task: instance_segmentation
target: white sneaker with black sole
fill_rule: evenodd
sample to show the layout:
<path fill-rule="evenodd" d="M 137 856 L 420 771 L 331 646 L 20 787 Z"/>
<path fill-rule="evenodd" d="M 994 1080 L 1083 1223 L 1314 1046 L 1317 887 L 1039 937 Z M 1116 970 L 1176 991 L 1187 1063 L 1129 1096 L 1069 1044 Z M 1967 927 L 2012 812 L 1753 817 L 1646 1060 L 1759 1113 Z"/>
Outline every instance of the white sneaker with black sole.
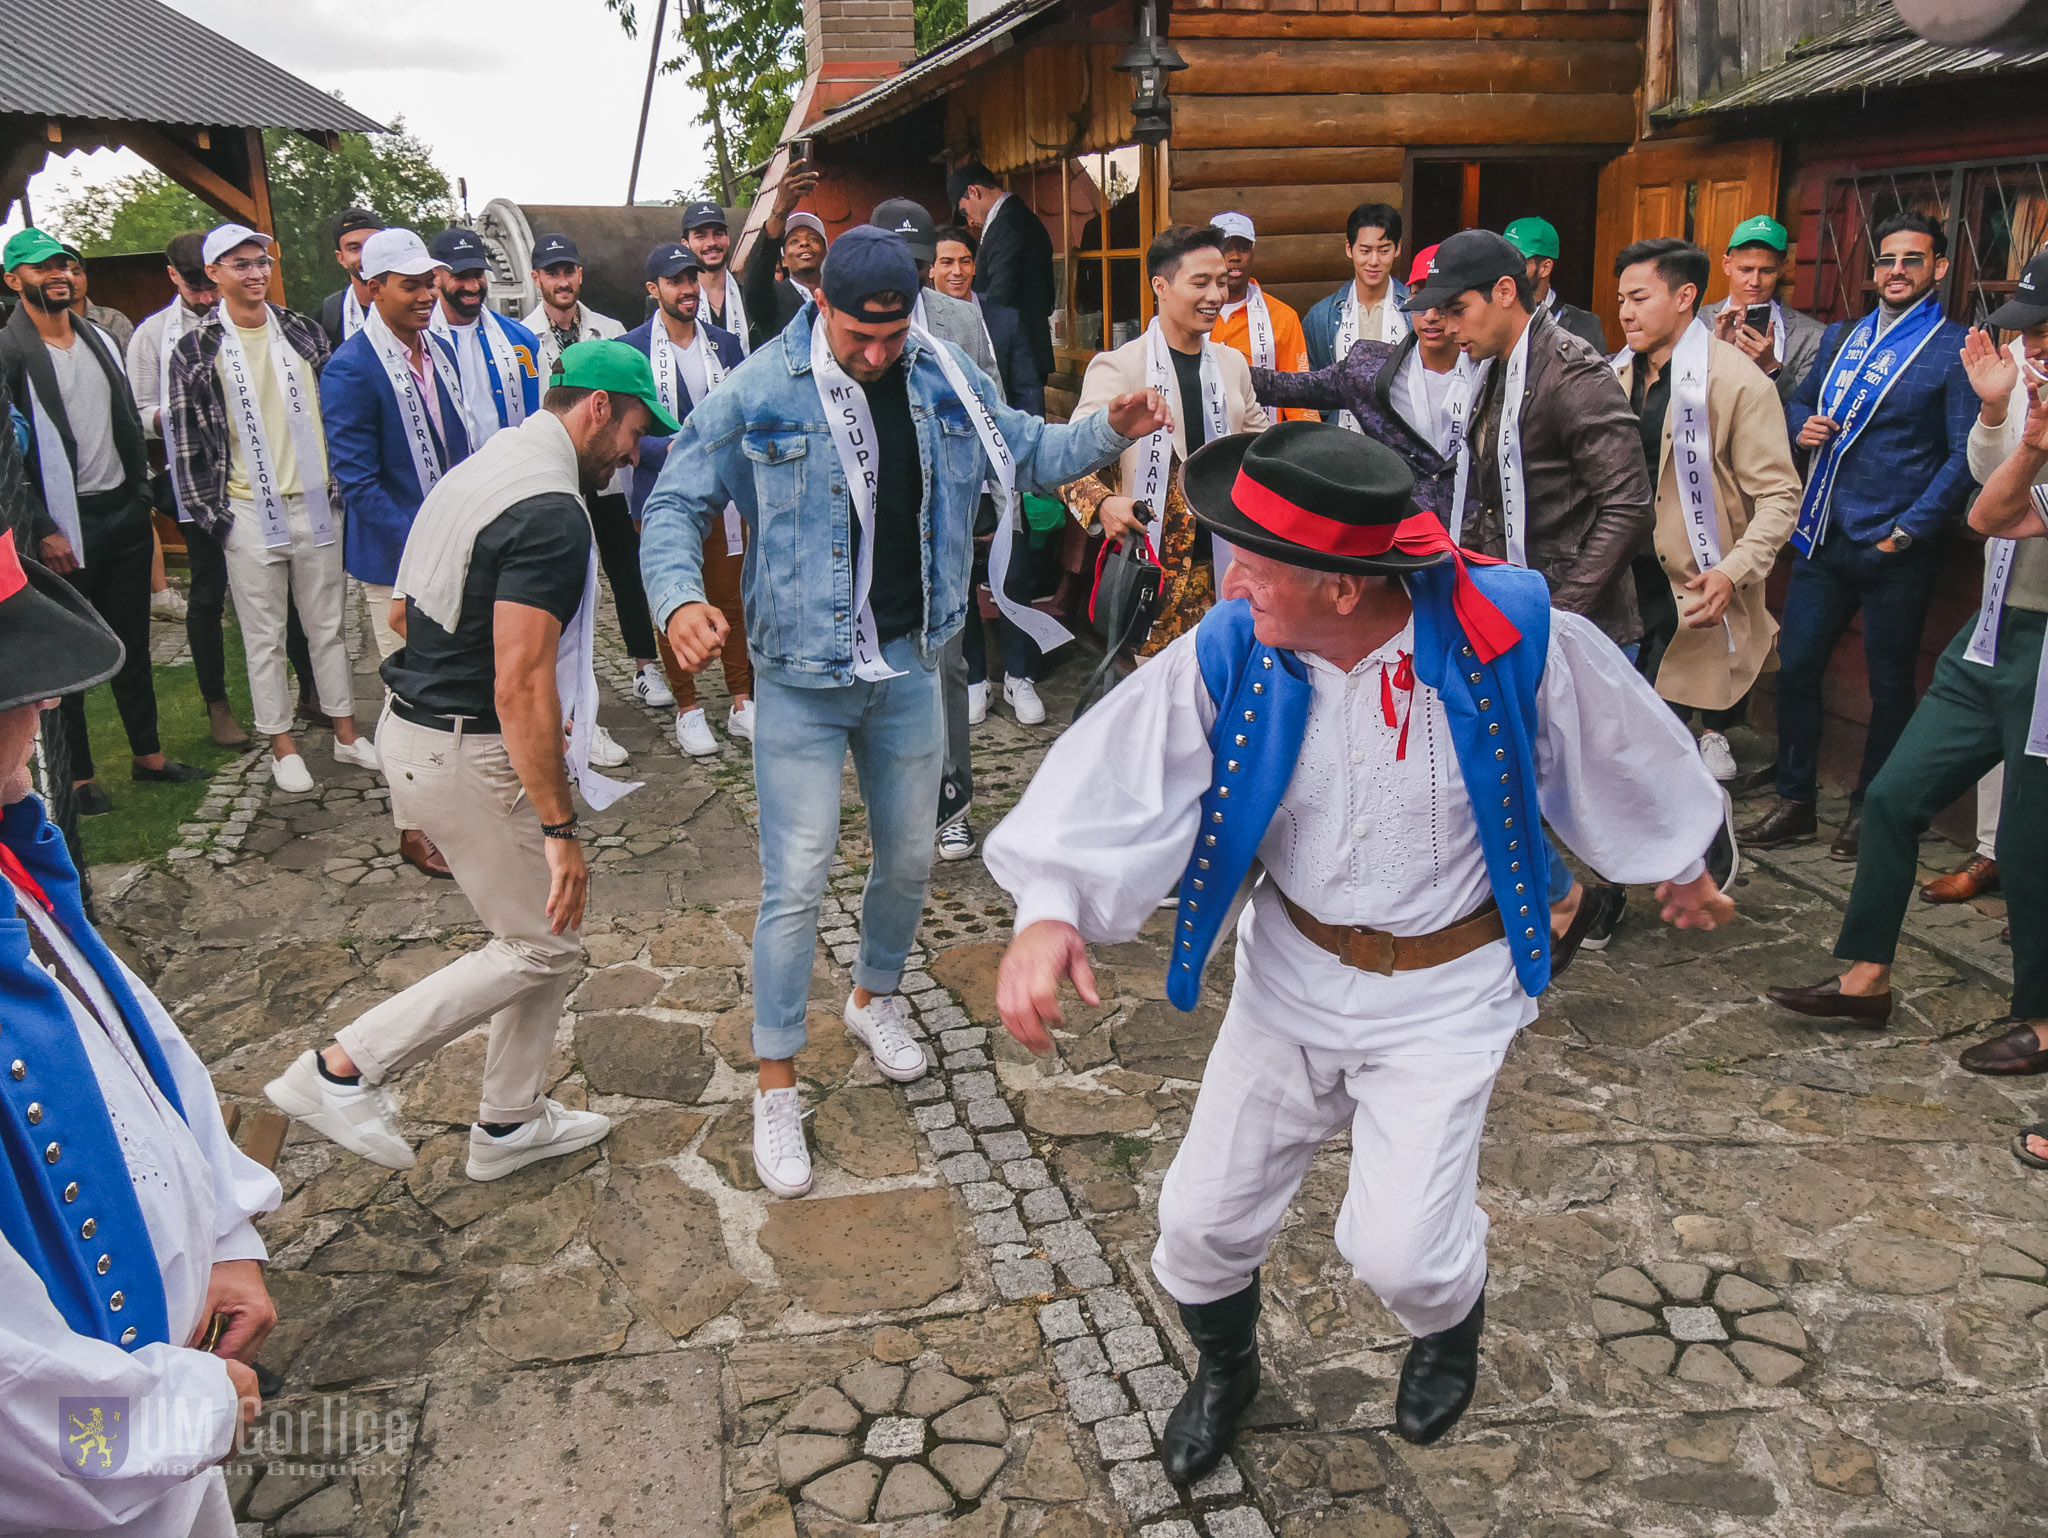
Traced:
<path fill-rule="evenodd" d="M 937 854 L 941 860 L 950 862 L 968 859 L 974 855 L 978 847 L 978 840 L 966 819 L 962 817 L 948 823 L 939 829 L 937 837 Z"/>
<path fill-rule="evenodd" d="M 541 1114 L 502 1136 L 495 1136 L 472 1124 L 466 1172 L 472 1180 L 482 1182 L 500 1179 L 536 1162 L 577 1152 L 602 1140 L 611 1128 L 610 1118 L 599 1113 L 568 1108 L 550 1098 L 544 1100 Z"/>
<path fill-rule="evenodd" d="M 277 1108 L 344 1148 L 373 1163 L 389 1169 L 410 1169 L 416 1161 L 412 1150 L 399 1131 L 386 1087 L 336 1083 L 321 1074 L 313 1049 L 301 1053 L 282 1075 L 266 1084 L 263 1093 Z"/>
<path fill-rule="evenodd" d="M 1703 732 L 1699 740 L 1699 751 L 1704 765 L 1716 780 L 1724 783 L 1736 779 L 1740 772 L 1728 740 L 1724 734 L 1711 730 Z"/>
<path fill-rule="evenodd" d="M 719 753 L 718 742 L 709 724 L 705 711 L 700 707 L 677 714 L 675 732 L 678 745 L 685 754 L 695 757 L 711 756 Z"/>
<path fill-rule="evenodd" d="M 899 994 L 882 995 L 872 998 L 866 1006 L 858 1006 L 850 992 L 843 1014 L 848 1032 L 869 1049 L 879 1071 L 894 1082 L 907 1083 L 923 1077 L 929 1066 L 922 1046 L 909 1029 L 907 1005 Z"/>
<path fill-rule="evenodd" d="M 755 1169 L 764 1186 L 777 1197 L 792 1198 L 804 1196 L 812 1186 L 811 1160 L 802 1129 L 804 1113 L 799 1091 L 793 1088 L 762 1090 L 758 1088 L 754 1092 L 752 1153 Z"/>
<path fill-rule="evenodd" d="M 638 668 L 634 684 L 634 694 L 642 703 L 657 708 L 668 708 L 674 706 L 675 699 L 657 663 L 645 663 Z"/>

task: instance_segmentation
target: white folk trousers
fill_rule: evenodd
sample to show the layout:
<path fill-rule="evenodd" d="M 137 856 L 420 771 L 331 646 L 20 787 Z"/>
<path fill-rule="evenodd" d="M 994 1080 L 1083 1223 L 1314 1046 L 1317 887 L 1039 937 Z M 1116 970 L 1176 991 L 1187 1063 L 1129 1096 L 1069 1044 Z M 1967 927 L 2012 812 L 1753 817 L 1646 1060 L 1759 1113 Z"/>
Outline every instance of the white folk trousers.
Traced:
<path fill-rule="evenodd" d="M 1153 1274 L 1176 1301 L 1200 1305 L 1232 1295 L 1252 1282 L 1320 1144 L 1349 1124 L 1353 1147 L 1348 1188 L 1334 1229 L 1337 1246 L 1356 1272 L 1411 1334 L 1433 1334 L 1461 1322 L 1477 1301 L 1485 1283 L 1488 1218 L 1476 1201 L 1480 1138 L 1490 1094 L 1505 1051 L 1408 1055 L 1303 1047 L 1262 1029 L 1233 1002 L 1208 1061 L 1190 1126 L 1163 1183 Z"/>
<path fill-rule="evenodd" d="M 223 546 L 230 588 L 242 630 L 256 731 L 263 737 L 289 732 L 293 724 L 293 702 L 286 676 L 286 637 L 289 608 L 295 603 L 307 641 L 320 710 L 331 717 L 353 715 L 353 674 L 343 635 L 346 580 L 340 538 L 325 546 L 316 545 L 304 497 L 295 493 L 284 498 L 289 545 L 267 547 L 260 516 L 252 500 L 228 499 L 233 518 Z"/>

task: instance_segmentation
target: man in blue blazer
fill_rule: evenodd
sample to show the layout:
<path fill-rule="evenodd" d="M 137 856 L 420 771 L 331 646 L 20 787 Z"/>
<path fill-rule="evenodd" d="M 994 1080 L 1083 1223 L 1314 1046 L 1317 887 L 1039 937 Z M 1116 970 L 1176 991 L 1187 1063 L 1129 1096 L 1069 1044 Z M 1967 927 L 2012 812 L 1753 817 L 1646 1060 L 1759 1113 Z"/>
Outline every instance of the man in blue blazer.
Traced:
<path fill-rule="evenodd" d="M 687 244 L 668 242 L 654 248 L 646 262 L 646 287 L 657 306 L 653 315 L 619 339 L 650 356 L 662 407 L 679 423 L 747 356 L 736 336 L 700 317 L 702 262 Z M 752 683 L 741 602 L 744 532 L 737 513 L 730 510 L 705 539 L 703 572 L 707 595 L 725 617 L 731 633 L 722 655 L 722 669 L 732 704 L 727 723 L 728 733 L 751 741 L 753 734 Z M 718 741 L 697 698 L 694 675 L 677 666 L 665 636 L 656 636 L 666 679 L 677 704 L 676 737 L 679 747 L 690 756 L 709 756 L 718 752 Z M 636 522 L 666 460 L 671 435 L 643 435 L 628 494 L 629 508 Z"/>
<path fill-rule="evenodd" d="M 1959 355 L 1967 330 L 1942 316 L 1939 290 L 1949 268 L 1943 226 L 1912 210 L 1890 217 L 1872 233 L 1880 308 L 1868 316 L 1831 325 L 1820 341 L 1816 362 L 1785 407 L 1789 432 L 1812 457 L 1805 496 L 1792 541 L 1796 555 L 1779 637 L 1777 801 L 1767 815 L 1737 834 L 1742 843 L 1767 848 L 1812 837 L 1816 830 L 1817 764 L 1822 732 L 1822 681 L 1837 642 L 1860 611 L 1872 712 L 1849 816 L 1830 850 L 1836 859 L 1853 862 L 1858 852 L 1862 799 L 1915 710 L 1917 653 L 1935 582 L 1934 536 L 1963 508 L 1972 488 L 1966 441 L 1979 405 Z"/>

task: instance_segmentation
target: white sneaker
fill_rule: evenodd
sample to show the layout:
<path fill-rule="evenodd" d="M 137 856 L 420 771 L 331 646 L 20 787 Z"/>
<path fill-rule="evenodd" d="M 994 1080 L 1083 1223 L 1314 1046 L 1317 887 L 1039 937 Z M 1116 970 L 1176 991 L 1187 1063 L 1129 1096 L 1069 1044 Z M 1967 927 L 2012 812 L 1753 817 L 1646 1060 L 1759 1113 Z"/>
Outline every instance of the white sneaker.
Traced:
<path fill-rule="evenodd" d="M 705 711 L 700 707 L 677 715 L 675 733 L 678 745 L 685 754 L 698 757 L 715 755 L 718 751 L 718 743 L 708 723 Z"/>
<path fill-rule="evenodd" d="M 413 1151 L 400 1134 L 384 1087 L 334 1084 L 320 1074 L 314 1050 L 307 1050 L 279 1077 L 266 1084 L 264 1094 L 280 1110 L 366 1160 L 390 1169 L 409 1169 L 416 1163 Z"/>
<path fill-rule="evenodd" d="M 1698 744 L 1703 763 L 1716 781 L 1727 782 L 1737 778 L 1739 770 L 1728 740 L 1722 733 L 1710 730 L 1702 733 Z"/>
<path fill-rule="evenodd" d="M 466 1172 L 473 1181 L 493 1181 L 541 1160 L 575 1153 L 603 1139 L 610 1131 L 611 1119 L 599 1113 L 569 1109 L 550 1098 L 543 1101 L 542 1114 L 502 1137 L 495 1137 L 472 1124 Z"/>
<path fill-rule="evenodd" d="M 1005 678 L 1004 695 L 1006 703 L 1010 705 L 1018 722 L 1024 725 L 1038 725 L 1046 720 L 1046 709 L 1032 681 L 1027 678 Z"/>
<path fill-rule="evenodd" d="M 337 761 L 373 771 L 381 771 L 381 760 L 373 741 L 365 736 L 359 736 L 354 742 L 344 744 L 337 739 L 333 746 L 333 755 Z"/>
<path fill-rule="evenodd" d="M 986 719 L 989 703 L 991 688 L 987 681 L 971 682 L 968 686 L 968 710 L 967 719 L 970 726 L 982 724 Z"/>
<path fill-rule="evenodd" d="M 908 1028 L 906 1004 L 899 994 L 876 996 L 864 1007 L 857 1006 L 850 992 L 843 1015 L 849 1033 L 869 1048 L 879 1072 L 897 1082 L 910 1082 L 922 1077 L 929 1068 L 923 1048 Z"/>
<path fill-rule="evenodd" d="M 150 612 L 153 618 L 168 621 L 183 620 L 187 615 L 189 605 L 183 594 L 174 586 L 167 586 L 163 591 L 152 593 L 150 599 Z"/>
<path fill-rule="evenodd" d="M 668 686 L 658 664 L 649 663 L 639 666 L 634 683 L 634 693 L 642 703 L 658 708 L 672 707 L 675 703 L 674 695 Z"/>
<path fill-rule="evenodd" d="M 629 752 L 619 744 L 601 724 L 593 727 L 590 749 L 590 762 L 594 767 L 607 768 L 617 768 L 626 765 L 630 757 Z"/>
<path fill-rule="evenodd" d="M 977 841 L 967 820 L 963 817 L 947 823 L 939 830 L 937 838 L 937 854 L 940 859 L 949 862 L 962 860 L 971 857 L 976 851 Z"/>
<path fill-rule="evenodd" d="M 726 726 L 728 736 L 753 742 L 755 733 L 755 714 L 754 701 L 750 698 L 730 710 Z"/>
<path fill-rule="evenodd" d="M 764 1091 L 756 1088 L 753 1101 L 753 1161 L 757 1175 L 772 1194 L 787 1198 L 801 1197 L 810 1190 L 812 1182 L 811 1160 L 802 1129 L 803 1111 L 799 1090 L 789 1088 Z"/>
<path fill-rule="evenodd" d="M 302 757 L 297 752 L 280 759 L 273 759 L 271 770 L 273 781 L 281 791 L 293 793 L 301 793 L 313 790 L 315 783 Z"/>

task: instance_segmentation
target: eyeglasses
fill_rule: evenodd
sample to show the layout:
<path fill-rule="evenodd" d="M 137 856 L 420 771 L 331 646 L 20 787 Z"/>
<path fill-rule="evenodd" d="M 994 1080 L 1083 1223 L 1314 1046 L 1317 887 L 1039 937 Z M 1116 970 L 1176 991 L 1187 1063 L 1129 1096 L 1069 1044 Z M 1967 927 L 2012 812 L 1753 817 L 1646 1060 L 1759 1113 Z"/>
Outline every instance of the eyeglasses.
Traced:
<path fill-rule="evenodd" d="M 222 263 L 229 271 L 239 274 L 246 274 L 270 271 L 274 265 L 274 259 L 268 256 Z"/>
<path fill-rule="evenodd" d="M 1875 269 L 1880 272 L 1887 271 L 1895 267 L 1907 271 L 1918 269 L 1927 265 L 1928 258 L 1926 254 L 1921 252 L 1909 252 L 1901 254 L 1879 254 L 1874 259 Z"/>

